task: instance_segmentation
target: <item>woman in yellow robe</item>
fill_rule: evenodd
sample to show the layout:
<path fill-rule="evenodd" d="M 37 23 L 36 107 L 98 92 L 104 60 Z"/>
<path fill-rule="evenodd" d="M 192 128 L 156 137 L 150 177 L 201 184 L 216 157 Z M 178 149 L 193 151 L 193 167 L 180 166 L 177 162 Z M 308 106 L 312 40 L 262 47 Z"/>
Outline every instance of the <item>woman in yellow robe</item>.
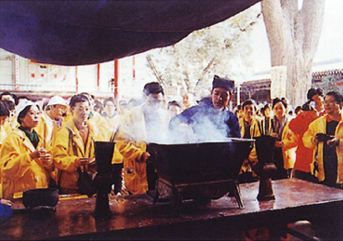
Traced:
<path fill-rule="evenodd" d="M 41 112 L 38 105 L 30 101 L 23 101 L 16 108 L 18 116 L 17 120 L 20 126 L 7 136 L 3 143 L 0 153 L 2 174 L 2 197 L 13 201 L 14 193 L 21 193 L 27 189 L 42 188 L 47 188 L 50 180 L 50 174 L 53 169 L 53 164 L 51 156 L 49 152 L 51 148 L 45 141 L 45 140 L 36 133 L 34 129 L 38 124 Z"/>

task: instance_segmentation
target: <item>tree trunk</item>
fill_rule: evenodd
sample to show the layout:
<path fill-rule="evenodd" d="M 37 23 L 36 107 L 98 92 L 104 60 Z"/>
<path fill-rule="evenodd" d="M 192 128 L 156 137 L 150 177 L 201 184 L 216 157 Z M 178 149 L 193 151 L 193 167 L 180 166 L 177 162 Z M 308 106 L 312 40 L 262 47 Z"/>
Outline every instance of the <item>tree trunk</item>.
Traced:
<path fill-rule="evenodd" d="M 307 90 L 311 87 L 312 75 L 312 67 L 313 59 L 317 50 L 318 44 L 323 22 L 325 0 L 304 0 L 302 9 L 298 11 L 298 0 L 262 0 L 262 13 L 265 21 L 266 29 L 271 51 L 271 63 L 272 67 L 282 65 L 287 66 L 287 76 L 286 97 L 294 107 L 297 105 L 302 105 L 306 100 Z"/>

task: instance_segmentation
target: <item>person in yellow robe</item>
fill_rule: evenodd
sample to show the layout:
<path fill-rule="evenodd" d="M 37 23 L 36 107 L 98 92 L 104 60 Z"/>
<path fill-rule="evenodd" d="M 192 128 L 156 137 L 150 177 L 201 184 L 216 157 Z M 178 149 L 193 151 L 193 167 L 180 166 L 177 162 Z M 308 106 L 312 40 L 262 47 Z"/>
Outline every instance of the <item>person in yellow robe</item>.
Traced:
<path fill-rule="evenodd" d="M 41 112 L 39 107 L 40 106 L 31 101 L 23 101 L 15 108 L 18 116 L 17 120 L 20 125 L 19 127 L 7 136 L 0 151 L 0 164 L 3 176 L 2 179 L 2 198 L 13 200 L 15 193 L 21 193 L 27 189 L 46 188 L 49 186 L 50 174 L 53 169 L 53 164 L 51 156 L 49 152 L 52 148 L 44 140 L 34 129 L 38 124 Z"/>
<path fill-rule="evenodd" d="M 5 139 L 7 135 L 7 131 L 6 131 L 4 126 L 7 122 L 8 119 L 10 115 L 10 113 L 6 105 L 3 101 L 0 100 L 0 148 L 1 148 L 3 140 Z"/>
<path fill-rule="evenodd" d="M 89 123 L 88 118 L 90 108 L 88 98 L 80 93 L 72 97 L 69 105 L 73 118 L 68 121 L 57 134 L 54 142 L 53 143 L 53 160 L 56 167 L 59 171 L 58 176 L 58 184 L 60 188 L 60 193 L 68 194 L 79 193 L 78 179 L 79 177 L 78 168 L 95 172 L 94 167 L 95 162 L 94 143 L 94 129 L 91 123 Z"/>
<path fill-rule="evenodd" d="M 4 102 L 0 100 L 0 150 L 2 145 L 3 140 L 7 137 L 7 132 L 4 126 L 7 122 L 10 115 L 10 114 L 9 110 Z M 0 170 L 0 193 L 2 193 L 2 188 L 1 184 L 2 174 L 1 167 Z"/>
<path fill-rule="evenodd" d="M 146 151 L 146 143 L 153 142 L 161 143 L 169 141 L 169 132 L 168 125 L 170 117 L 168 111 L 163 109 L 164 92 L 162 86 L 156 82 L 146 83 L 143 90 L 145 99 L 143 104 L 134 108 L 123 117 L 121 131 L 127 136 L 127 146 L 118 144 L 119 151 L 124 157 L 123 165 L 124 167 L 124 183 L 129 192 L 133 194 L 138 194 L 145 193 L 146 191 L 155 189 L 155 183 L 157 176 L 153 166 L 146 162 L 149 155 Z M 123 150 L 124 148 L 128 150 L 127 153 L 133 153 L 129 158 Z M 136 151 L 135 147 L 141 151 Z M 137 156 L 133 154 L 137 152 Z"/>
<path fill-rule="evenodd" d="M 260 117 L 256 116 L 257 105 L 255 101 L 251 99 L 247 99 L 242 105 L 243 111 L 243 117 L 239 119 L 239 121 L 241 128 L 241 136 L 244 138 L 253 139 L 253 138 L 261 136 L 261 128 Z M 256 151 L 255 143 L 253 143 L 253 147 L 247 159 L 243 163 L 239 177 L 239 181 L 243 183 L 248 182 L 257 181 L 257 177 L 253 170 L 254 166 L 258 163 L 258 159 Z"/>

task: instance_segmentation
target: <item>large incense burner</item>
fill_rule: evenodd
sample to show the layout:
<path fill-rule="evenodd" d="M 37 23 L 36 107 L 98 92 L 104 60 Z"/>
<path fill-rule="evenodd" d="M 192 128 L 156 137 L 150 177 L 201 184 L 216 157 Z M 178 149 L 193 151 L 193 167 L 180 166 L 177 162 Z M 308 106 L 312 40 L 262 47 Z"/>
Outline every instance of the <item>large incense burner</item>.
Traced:
<path fill-rule="evenodd" d="M 153 164 L 158 174 L 158 178 L 156 186 L 156 194 L 154 202 L 158 201 L 161 198 L 165 198 L 170 199 L 172 207 L 178 209 L 182 205 L 182 200 L 193 199 L 203 201 L 209 201 L 212 199 L 217 199 L 229 192 L 233 192 L 240 208 L 244 207 L 239 194 L 238 184 L 236 181 L 243 161 L 247 158 L 251 149 L 251 145 L 254 140 L 248 139 L 243 139 L 233 138 L 223 142 L 209 142 L 197 143 L 175 144 L 162 144 L 152 143 L 148 144 L 147 149 L 151 156 L 149 159 Z"/>

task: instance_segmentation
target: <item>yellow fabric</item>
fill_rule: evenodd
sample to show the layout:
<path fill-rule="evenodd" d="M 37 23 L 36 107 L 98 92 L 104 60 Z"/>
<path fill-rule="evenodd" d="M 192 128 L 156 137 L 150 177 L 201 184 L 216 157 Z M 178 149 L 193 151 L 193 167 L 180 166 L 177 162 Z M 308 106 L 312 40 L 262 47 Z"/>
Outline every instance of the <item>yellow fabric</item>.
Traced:
<path fill-rule="evenodd" d="M 107 141 L 110 139 L 110 135 L 111 133 L 109 130 L 109 125 L 105 118 L 103 117 L 98 113 L 94 111 L 92 112 L 93 116 L 88 119 L 88 122 L 91 123 L 94 129 L 94 141 Z"/>
<path fill-rule="evenodd" d="M 320 117 L 309 124 L 309 129 L 305 133 L 302 140 L 303 140 L 305 147 L 310 148 L 314 148 L 314 152 L 313 161 L 311 165 L 312 174 L 314 169 L 314 164 L 316 157 L 317 152 L 318 172 L 314 173 L 317 177 L 319 181 L 324 181 L 325 179 L 324 167 L 323 158 L 323 149 L 324 145 L 323 142 L 319 142 L 317 146 L 314 142 L 315 136 L 318 133 L 326 133 L 326 115 Z M 342 185 L 343 181 L 343 113 L 341 113 L 341 119 L 336 128 L 335 135 L 340 140 L 339 144 L 336 148 L 337 157 L 338 161 L 337 176 L 337 183 Z"/>
<path fill-rule="evenodd" d="M 254 118 L 251 123 L 250 132 L 251 139 L 261 136 L 260 130 L 260 126 L 261 126 L 259 118 Z M 250 153 L 248 158 L 254 167 L 258 161 L 256 150 L 255 143 L 253 143 L 253 147 Z M 239 121 L 239 123 L 241 127 L 241 136 L 243 137 L 245 132 L 244 119 L 245 118 L 240 118 Z M 251 171 L 250 169 L 249 171 Z"/>
<path fill-rule="evenodd" d="M 64 123 L 66 123 L 73 119 L 72 113 L 71 113 L 69 109 L 66 111 L 65 117 L 64 115 L 63 117 Z"/>
<path fill-rule="evenodd" d="M 3 139 L 4 141 L 7 136 L 7 134 L 3 126 L 0 126 L 0 148 L 1 150 Z M 0 195 L 1 197 L 2 189 L 1 181 L 2 179 L 2 168 L 0 168 Z"/>
<path fill-rule="evenodd" d="M 34 152 L 35 148 L 22 130 L 16 129 L 7 136 L 0 151 L 0 164 L 2 171 L 2 196 L 3 198 L 12 200 L 14 193 L 23 192 L 24 190 L 38 188 L 47 188 L 50 180 L 50 173 L 53 169 L 53 163 L 48 167 L 43 167 L 39 162 L 39 160 L 32 159 L 29 155 L 30 153 Z M 40 141 L 37 147 L 44 147 L 43 138 L 39 136 Z M 51 146 L 47 143 L 44 144 L 47 151 L 51 151 Z"/>
<path fill-rule="evenodd" d="M 146 149 L 145 143 L 141 142 L 140 148 L 129 142 L 129 143 L 122 141 L 116 141 L 119 151 L 123 154 L 124 182 L 125 186 L 128 191 L 133 194 L 141 194 L 145 193 L 148 189 L 147 179 L 146 172 L 146 162 L 139 162 L 142 154 Z"/>
<path fill-rule="evenodd" d="M 137 161 L 141 158 L 142 154 L 146 151 L 146 143 L 143 141 L 146 140 L 146 125 L 143 112 L 143 105 L 136 107 L 126 115 L 123 118 L 122 125 L 120 129 L 119 138 L 118 136 L 119 142 L 117 142 L 119 152 L 124 156 L 123 162 L 124 172 L 124 180 L 125 186 L 131 193 L 136 194 L 140 194 L 145 193 L 148 189 L 147 179 L 146 172 L 146 163 Z M 163 121 L 167 128 L 169 121 L 169 116 L 166 111 Z"/>
<path fill-rule="evenodd" d="M 4 126 L 0 126 L 0 149 L 4 140 L 5 140 L 9 133 L 13 132 L 12 131 L 8 132 Z"/>
<path fill-rule="evenodd" d="M 287 122 L 282 133 L 282 137 L 281 140 L 283 144 L 282 151 L 283 153 L 284 167 L 287 171 L 287 169 L 292 169 L 294 166 L 295 161 L 296 157 L 296 153 L 295 153 L 297 145 L 297 135 L 294 134 L 289 128 L 289 121 L 287 121 Z"/>
<path fill-rule="evenodd" d="M 8 122 L 7 120 L 3 127 L 7 133 L 13 132 L 12 131 L 17 129 L 18 126 L 19 128 L 19 123 L 17 121 L 17 116 L 15 115 L 11 117 L 9 117 Z"/>
<path fill-rule="evenodd" d="M 95 158 L 94 147 L 94 140 L 93 142 L 94 132 L 93 127 L 91 123 L 88 123 L 89 129 L 89 133 L 86 144 L 85 146 L 82 139 L 74 123 L 74 119 L 70 119 L 61 130 L 57 133 L 56 138 L 53 144 L 53 159 L 55 166 L 59 171 L 58 178 L 60 187 L 63 188 L 78 190 L 78 183 L 77 183 L 79 175 L 78 174 L 77 169 L 80 165 L 79 158 L 84 157 Z M 69 137 L 71 131 L 72 137 L 72 142 Z M 73 144 L 75 147 L 76 152 L 74 155 Z"/>

